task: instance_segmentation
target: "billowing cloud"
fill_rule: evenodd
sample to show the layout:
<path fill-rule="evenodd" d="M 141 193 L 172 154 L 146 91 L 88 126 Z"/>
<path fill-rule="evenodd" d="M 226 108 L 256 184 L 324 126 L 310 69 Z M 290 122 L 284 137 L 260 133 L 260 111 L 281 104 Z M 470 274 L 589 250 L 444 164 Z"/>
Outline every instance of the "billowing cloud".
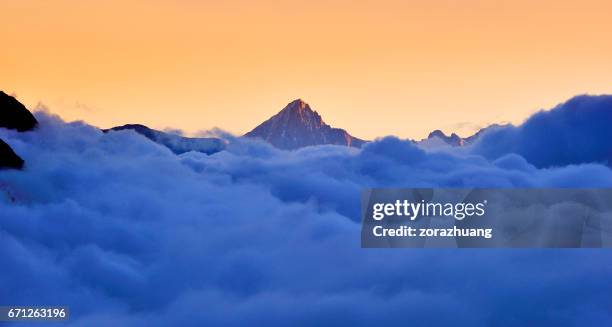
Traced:
<path fill-rule="evenodd" d="M 612 164 L 612 149 L 610 141 L 612 137 L 612 95 L 590 96 L 583 95 L 575 97 L 549 111 L 542 111 L 535 114 L 519 126 L 507 126 L 493 129 L 484 134 L 474 148 L 474 152 L 494 159 L 509 153 L 515 153 L 520 155 L 537 167 L 565 166 L 570 164 L 595 163 Z"/>
<path fill-rule="evenodd" d="M 612 187 L 612 170 L 604 165 L 588 164 L 540 170 L 517 154 L 502 155 L 492 161 L 478 155 L 455 152 L 426 152 L 410 142 L 391 137 L 374 141 L 361 150 L 335 146 L 308 147 L 294 152 L 280 151 L 258 141 L 234 139 L 225 151 L 210 155 L 193 152 L 177 155 L 129 130 L 105 133 L 83 123 L 65 123 L 56 117 L 39 113 L 40 128 L 28 133 L 0 130 L 0 136 L 26 159 L 25 171 L 0 171 L 0 254 L 3 264 L 0 274 L 0 303 L 26 305 L 64 304 L 72 307 L 72 326 L 258 326 L 313 326 L 420 325 L 511 326 L 535 324 L 539 326 L 584 326 L 612 320 L 609 278 L 612 274 L 610 251 L 590 250 L 384 250 L 359 248 L 359 190 L 368 186 L 518 187 L 555 186 Z"/>

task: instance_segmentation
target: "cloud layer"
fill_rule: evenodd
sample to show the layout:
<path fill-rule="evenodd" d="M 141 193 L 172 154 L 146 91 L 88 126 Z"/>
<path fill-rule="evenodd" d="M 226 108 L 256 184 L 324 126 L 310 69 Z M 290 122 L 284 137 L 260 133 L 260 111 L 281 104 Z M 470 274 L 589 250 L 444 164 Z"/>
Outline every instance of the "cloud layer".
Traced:
<path fill-rule="evenodd" d="M 0 171 L 0 257 L 4 259 L 0 281 L 0 304 L 66 304 L 72 308 L 71 326 L 244 326 L 313 326 L 420 325 L 511 326 L 535 324 L 539 326 L 585 326 L 612 320 L 611 254 L 602 250 L 392 250 L 360 249 L 359 191 L 369 186 L 522 187 L 551 186 L 612 187 L 612 169 L 598 163 L 539 169 L 517 154 L 498 154 L 493 161 L 479 155 L 456 152 L 426 152 L 410 142 L 391 137 L 380 139 L 360 150 L 334 146 L 309 147 L 293 152 L 280 151 L 257 141 L 234 139 L 226 150 L 212 155 L 190 152 L 179 156 L 131 131 L 103 132 L 82 123 L 65 123 L 52 115 L 37 113 L 40 125 L 36 131 L 21 133 L 0 129 L 0 134 L 26 161 L 25 171 Z"/>
<path fill-rule="evenodd" d="M 608 165 L 612 163 L 612 148 L 611 144 L 612 136 L 612 95 L 590 96 L 585 95 L 575 97 L 549 111 L 541 111 L 535 114 L 518 127 L 510 126 L 493 129 L 483 135 L 480 141 L 475 145 L 474 153 L 481 154 L 488 158 L 494 159 L 509 153 L 515 153 L 520 155 L 537 167 L 566 166 L 564 165 L 597 162 Z"/>

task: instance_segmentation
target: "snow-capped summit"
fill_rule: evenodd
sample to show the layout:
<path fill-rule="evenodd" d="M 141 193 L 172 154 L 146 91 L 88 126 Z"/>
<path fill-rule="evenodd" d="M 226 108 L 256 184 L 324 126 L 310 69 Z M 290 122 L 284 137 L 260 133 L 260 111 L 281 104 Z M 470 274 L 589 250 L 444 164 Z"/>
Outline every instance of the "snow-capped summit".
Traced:
<path fill-rule="evenodd" d="M 249 132 L 244 136 L 262 139 L 281 149 L 295 149 L 306 146 L 328 144 L 360 147 L 364 141 L 351 135 L 343 129 L 333 128 L 325 123 L 317 112 L 311 109 L 309 105 L 301 99 L 296 99 L 288 104 L 284 109 Z"/>

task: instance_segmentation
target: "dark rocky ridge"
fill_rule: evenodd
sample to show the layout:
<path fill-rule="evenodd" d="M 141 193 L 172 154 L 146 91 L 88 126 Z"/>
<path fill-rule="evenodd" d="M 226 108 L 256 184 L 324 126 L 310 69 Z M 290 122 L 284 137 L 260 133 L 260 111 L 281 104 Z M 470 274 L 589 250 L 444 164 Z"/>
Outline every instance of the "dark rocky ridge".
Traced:
<path fill-rule="evenodd" d="M 37 126 L 38 122 L 32 114 L 26 107 L 13 97 L 0 90 L 0 128 L 14 129 L 20 132 L 28 131 L 33 129 Z M 7 168 L 20 169 L 24 167 L 24 162 L 13 150 L 7 143 L 0 139 L 0 168 Z"/>
<path fill-rule="evenodd" d="M 307 146 L 328 144 L 349 146 L 354 147 L 360 147 L 366 142 L 351 135 L 343 129 L 338 128 L 334 128 L 325 123 L 317 112 L 312 110 L 310 106 L 301 99 L 297 99 L 288 104 L 284 109 L 249 132 L 244 135 L 246 137 L 259 138 L 281 149 L 292 150 Z"/>
<path fill-rule="evenodd" d="M 119 126 L 104 130 L 104 132 L 126 130 L 132 130 L 144 136 L 150 140 L 166 147 L 176 154 L 181 154 L 191 151 L 195 151 L 210 154 L 225 150 L 225 144 L 223 140 L 216 138 L 193 138 L 183 137 L 179 135 L 171 134 L 159 131 L 140 124 L 126 124 L 128 125 Z"/>
<path fill-rule="evenodd" d="M 34 129 L 38 123 L 37 121 L 30 111 L 28 111 L 26 107 L 13 97 L 8 95 L 2 91 L 0 91 L 0 127 L 11 129 L 15 129 L 20 132 L 22 132 Z"/>
<path fill-rule="evenodd" d="M 24 162 L 12 149 L 10 146 L 1 139 L 0 140 L 0 169 L 4 168 L 21 169 L 23 168 Z"/>

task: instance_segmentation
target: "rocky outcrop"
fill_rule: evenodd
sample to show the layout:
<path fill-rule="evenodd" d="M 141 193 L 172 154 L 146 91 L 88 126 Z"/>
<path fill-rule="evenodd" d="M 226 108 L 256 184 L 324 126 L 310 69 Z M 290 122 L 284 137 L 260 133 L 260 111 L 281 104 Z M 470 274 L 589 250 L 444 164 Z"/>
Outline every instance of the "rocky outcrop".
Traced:
<path fill-rule="evenodd" d="M 13 97 L 0 90 L 0 127 L 10 129 L 14 129 L 20 132 L 28 131 L 33 129 L 37 126 L 38 122 L 32 114 L 26 107 Z"/>
<path fill-rule="evenodd" d="M 6 168 L 13 169 L 23 169 L 24 161 L 14 152 L 10 146 L 1 139 L 0 140 L 0 169 Z"/>
<path fill-rule="evenodd" d="M 12 129 L 21 132 L 29 131 L 33 129 L 37 126 L 38 122 L 32 114 L 26 107 L 13 97 L 0 90 L 0 128 Z M 24 160 L 18 156 L 8 144 L 1 139 L 0 140 L 0 169 L 22 169 L 24 165 Z"/>

